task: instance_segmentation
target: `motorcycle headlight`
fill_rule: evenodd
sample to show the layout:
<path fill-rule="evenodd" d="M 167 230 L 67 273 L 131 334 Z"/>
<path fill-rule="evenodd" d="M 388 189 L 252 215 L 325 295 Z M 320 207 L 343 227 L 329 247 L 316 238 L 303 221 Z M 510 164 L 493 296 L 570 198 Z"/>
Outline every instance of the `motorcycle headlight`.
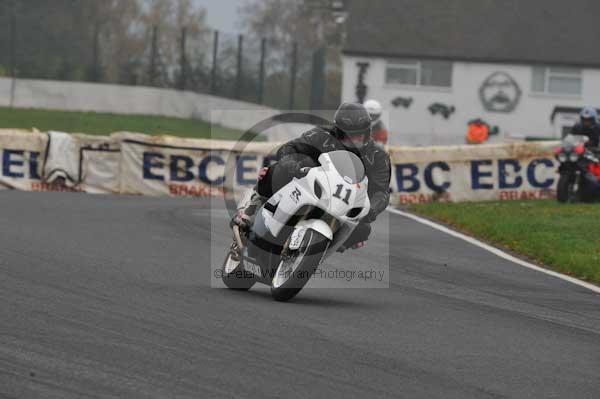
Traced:
<path fill-rule="evenodd" d="M 557 156 L 557 157 L 559 161 L 560 162 L 562 163 L 567 161 L 568 158 L 566 154 L 562 153 Z"/>
<path fill-rule="evenodd" d="M 569 156 L 569 161 L 572 162 L 577 162 L 579 159 L 579 155 L 575 153 L 571 153 Z"/>
<path fill-rule="evenodd" d="M 323 190 L 320 184 L 317 180 L 315 180 L 313 189 L 315 196 L 319 199 L 321 199 L 322 198 Z"/>

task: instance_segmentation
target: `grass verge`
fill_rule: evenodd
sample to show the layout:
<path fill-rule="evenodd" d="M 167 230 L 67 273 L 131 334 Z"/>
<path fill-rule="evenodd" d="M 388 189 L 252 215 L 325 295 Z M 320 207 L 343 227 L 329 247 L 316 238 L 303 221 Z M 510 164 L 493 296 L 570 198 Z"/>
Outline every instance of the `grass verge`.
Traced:
<path fill-rule="evenodd" d="M 518 201 L 512 202 L 461 203 L 438 203 L 410 206 L 409 211 L 441 222 L 485 241 L 526 257 L 553 270 L 600 285 L 600 205 L 588 204 L 562 205 L 552 201 Z"/>
<path fill-rule="evenodd" d="M 30 129 L 35 127 L 41 131 L 55 130 L 70 133 L 82 133 L 104 135 L 118 131 L 124 131 L 139 132 L 154 135 L 170 135 L 191 138 L 213 138 L 227 140 L 237 140 L 241 137 L 243 132 L 218 126 L 213 126 L 211 135 L 211 127 L 209 123 L 200 120 L 184 119 L 156 116 L 134 115 L 123 115 L 87 112 L 73 112 L 32 109 L 20 109 L 0 107 L 0 128 L 19 128 Z M 252 135 L 252 140 L 256 137 Z"/>

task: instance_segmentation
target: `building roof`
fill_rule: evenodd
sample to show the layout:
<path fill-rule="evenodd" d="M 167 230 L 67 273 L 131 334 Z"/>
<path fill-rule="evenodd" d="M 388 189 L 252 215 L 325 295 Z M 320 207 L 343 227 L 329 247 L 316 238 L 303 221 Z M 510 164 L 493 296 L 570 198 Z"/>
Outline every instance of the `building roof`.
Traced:
<path fill-rule="evenodd" d="M 528 64 L 549 64 L 600 67 L 600 47 L 597 43 L 600 36 L 600 1 L 596 0 L 348 0 L 347 38 L 344 53 L 348 55 L 435 58 L 483 62 L 498 62 Z"/>

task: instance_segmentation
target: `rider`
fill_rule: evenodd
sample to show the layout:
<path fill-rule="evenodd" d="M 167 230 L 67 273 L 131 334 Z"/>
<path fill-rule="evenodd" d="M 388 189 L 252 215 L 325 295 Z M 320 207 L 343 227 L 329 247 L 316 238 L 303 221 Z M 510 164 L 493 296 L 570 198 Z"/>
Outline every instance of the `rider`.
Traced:
<path fill-rule="evenodd" d="M 232 220 L 232 225 L 238 225 L 243 230 L 247 230 L 252 224 L 256 210 L 275 193 L 295 177 L 300 178 L 305 176 L 310 168 L 318 166 L 318 157 L 323 153 L 341 150 L 345 150 L 355 153 L 363 162 L 369 182 L 368 191 L 371 207 L 370 212 L 362 219 L 352 235 L 342 247 L 342 251 L 348 248 L 361 248 L 371 233 L 370 224 L 376 220 L 377 216 L 387 208 L 390 196 L 389 189 L 391 174 L 390 156 L 374 142 L 371 136 L 371 119 L 365 107 L 357 103 L 343 103 L 334 116 L 333 126 L 322 126 L 316 127 L 282 146 L 277 153 L 277 163 L 260 171 L 258 184 L 253 190 L 249 190 L 238 206 L 238 211 Z"/>
<path fill-rule="evenodd" d="M 388 144 L 388 131 L 381 118 L 383 112 L 383 108 L 379 102 L 375 100 L 367 100 L 364 105 L 367 110 L 368 111 L 372 121 L 372 136 L 374 141 L 379 144 L 384 145 Z"/>
<path fill-rule="evenodd" d="M 571 134 L 576 135 L 582 135 L 587 136 L 590 140 L 585 144 L 594 152 L 600 151 L 600 126 L 596 109 L 588 106 L 589 107 L 584 107 L 580 113 L 580 122 L 572 128 Z M 585 171 L 584 175 L 588 183 L 587 186 L 590 194 L 597 195 L 596 193 L 600 193 L 600 179 L 593 170 Z M 592 163 L 591 167 L 595 169 L 595 165 Z"/>
<path fill-rule="evenodd" d="M 571 134 L 576 135 L 583 135 L 589 137 L 589 141 L 586 146 L 597 148 L 600 146 L 600 125 L 598 122 L 598 117 L 596 109 L 592 107 L 585 107 L 580 113 L 580 122 L 572 128 Z"/>

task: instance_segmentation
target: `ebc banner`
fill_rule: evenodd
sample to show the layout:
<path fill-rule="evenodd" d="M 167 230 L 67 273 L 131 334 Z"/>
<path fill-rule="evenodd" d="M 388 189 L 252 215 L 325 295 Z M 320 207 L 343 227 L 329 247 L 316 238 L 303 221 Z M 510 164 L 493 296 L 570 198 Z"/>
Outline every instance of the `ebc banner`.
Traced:
<path fill-rule="evenodd" d="M 558 165 L 554 158 L 552 150 L 556 143 L 525 143 L 516 145 L 470 147 L 424 148 L 413 149 L 405 148 L 393 152 L 392 182 L 393 200 L 397 205 L 440 201 L 455 202 L 466 201 L 509 200 L 525 200 L 554 198 L 556 185 L 558 178 L 557 171 Z"/>
<path fill-rule="evenodd" d="M 42 133 L 18 130 L 4 129 L 0 131 L 0 156 L 1 160 L 0 183 L 0 187 L 30 191 L 40 191 L 41 187 L 41 175 L 48 138 L 48 135 Z"/>
<path fill-rule="evenodd" d="M 198 140 L 152 137 L 124 134 L 121 139 L 121 192 L 127 194 L 136 194 L 157 196 L 164 195 L 187 197 L 203 197 L 224 196 L 228 187 L 234 190 L 250 187 L 255 184 L 258 171 L 267 157 L 257 154 L 236 153 Z"/>

